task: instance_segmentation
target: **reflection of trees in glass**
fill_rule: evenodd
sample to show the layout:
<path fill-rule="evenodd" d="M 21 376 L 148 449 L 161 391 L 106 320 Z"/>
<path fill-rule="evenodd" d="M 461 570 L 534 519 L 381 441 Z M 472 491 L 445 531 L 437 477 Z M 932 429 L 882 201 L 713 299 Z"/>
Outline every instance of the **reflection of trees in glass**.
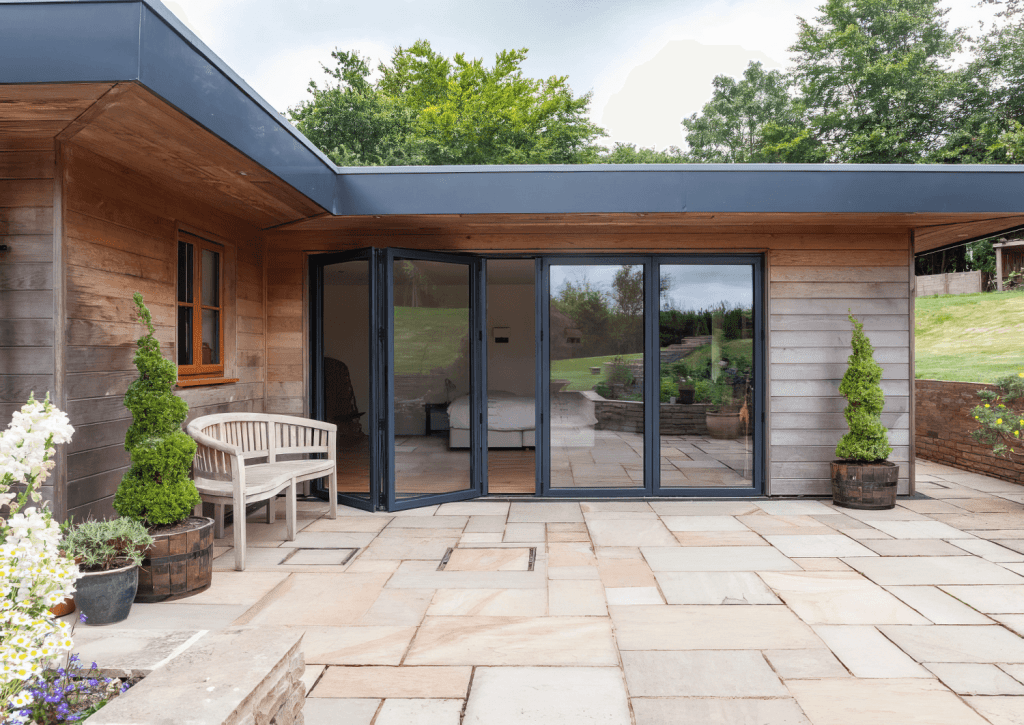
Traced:
<path fill-rule="evenodd" d="M 751 306 L 734 306 L 723 302 L 708 309 L 681 310 L 677 309 L 663 309 L 659 315 L 659 334 L 661 347 L 677 344 L 684 338 L 711 335 L 715 326 L 714 319 L 718 318 L 724 340 L 733 340 L 746 338 L 752 336 L 753 322 L 753 311 Z"/>
<path fill-rule="evenodd" d="M 602 290 L 585 275 L 574 281 L 565 281 L 551 300 L 552 334 L 557 336 L 563 331 L 555 327 L 556 316 L 562 316 L 572 322 L 570 326 L 581 331 L 581 342 L 570 352 L 569 357 L 589 357 L 638 353 L 643 350 L 643 321 L 644 287 L 643 267 L 639 265 L 624 265 L 615 270 L 610 291 Z"/>

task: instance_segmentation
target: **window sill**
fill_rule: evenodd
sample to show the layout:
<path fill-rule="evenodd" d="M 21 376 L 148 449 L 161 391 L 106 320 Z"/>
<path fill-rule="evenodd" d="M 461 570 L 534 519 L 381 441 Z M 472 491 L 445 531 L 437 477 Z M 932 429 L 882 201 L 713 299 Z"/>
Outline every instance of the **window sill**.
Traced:
<path fill-rule="evenodd" d="M 177 387 L 182 388 L 204 386 L 208 386 L 238 382 L 239 379 L 235 378 L 201 378 L 199 379 L 191 379 L 179 380 L 177 383 Z"/>

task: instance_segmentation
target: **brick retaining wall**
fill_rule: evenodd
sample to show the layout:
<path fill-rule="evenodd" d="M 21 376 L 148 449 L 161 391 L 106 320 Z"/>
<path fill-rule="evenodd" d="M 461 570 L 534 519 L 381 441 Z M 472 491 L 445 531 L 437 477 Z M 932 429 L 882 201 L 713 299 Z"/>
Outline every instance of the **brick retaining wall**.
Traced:
<path fill-rule="evenodd" d="M 975 392 L 982 389 L 996 390 L 995 386 L 985 384 L 928 380 L 915 380 L 915 444 L 917 457 L 1024 485 L 1024 466 L 993 456 L 990 448 L 978 443 L 970 436 L 970 432 L 978 427 L 969 413 L 980 401 Z"/>

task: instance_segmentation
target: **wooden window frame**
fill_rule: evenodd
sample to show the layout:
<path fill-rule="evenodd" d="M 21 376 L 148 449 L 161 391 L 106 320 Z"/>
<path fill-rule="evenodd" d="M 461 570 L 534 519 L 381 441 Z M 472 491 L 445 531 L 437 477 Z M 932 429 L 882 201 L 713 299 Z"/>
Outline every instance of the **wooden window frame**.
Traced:
<path fill-rule="evenodd" d="M 178 365 L 178 387 L 185 387 L 233 382 L 238 380 L 225 378 L 225 316 L 227 301 L 225 297 L 226 245 L 207 239 L 192 232 L 179 229 L 176 254 L 180 254 L 180 243 L 193 244 L 193 266 L 192 303 L 177 300 L 178 292 L 177 282 L 175 286 L 175 360 L 178 356 L 178 332 L 177 311 L 182 307 L 192 308 L 192 343 L 193 365 Z M 195 363 L 197 355 L 201 361 L 203 340 L 202 313 L 204 309 L 216 310 L 218 314 L 218 351 L 220 362 L 216 364 Z M 202 250 L 206 250 L 218 254 L 218 306 L 202 304 Z"/>

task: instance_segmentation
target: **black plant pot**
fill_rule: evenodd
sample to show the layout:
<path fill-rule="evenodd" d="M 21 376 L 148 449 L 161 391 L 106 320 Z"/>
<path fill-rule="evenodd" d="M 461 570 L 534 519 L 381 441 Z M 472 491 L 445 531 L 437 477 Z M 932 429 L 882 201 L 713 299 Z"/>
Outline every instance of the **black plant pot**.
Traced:
<path fill-rule="evenodd" d="M 116 623 L 124 620 L 128 617 L 138 586 L 138 566 L 133 564 L 122 568 L 106 571 L 84 573 L 76 583 L 75 601 L 78 608 L 86 617 L 85 621 L 86 625 L 104 625 Z"/>

